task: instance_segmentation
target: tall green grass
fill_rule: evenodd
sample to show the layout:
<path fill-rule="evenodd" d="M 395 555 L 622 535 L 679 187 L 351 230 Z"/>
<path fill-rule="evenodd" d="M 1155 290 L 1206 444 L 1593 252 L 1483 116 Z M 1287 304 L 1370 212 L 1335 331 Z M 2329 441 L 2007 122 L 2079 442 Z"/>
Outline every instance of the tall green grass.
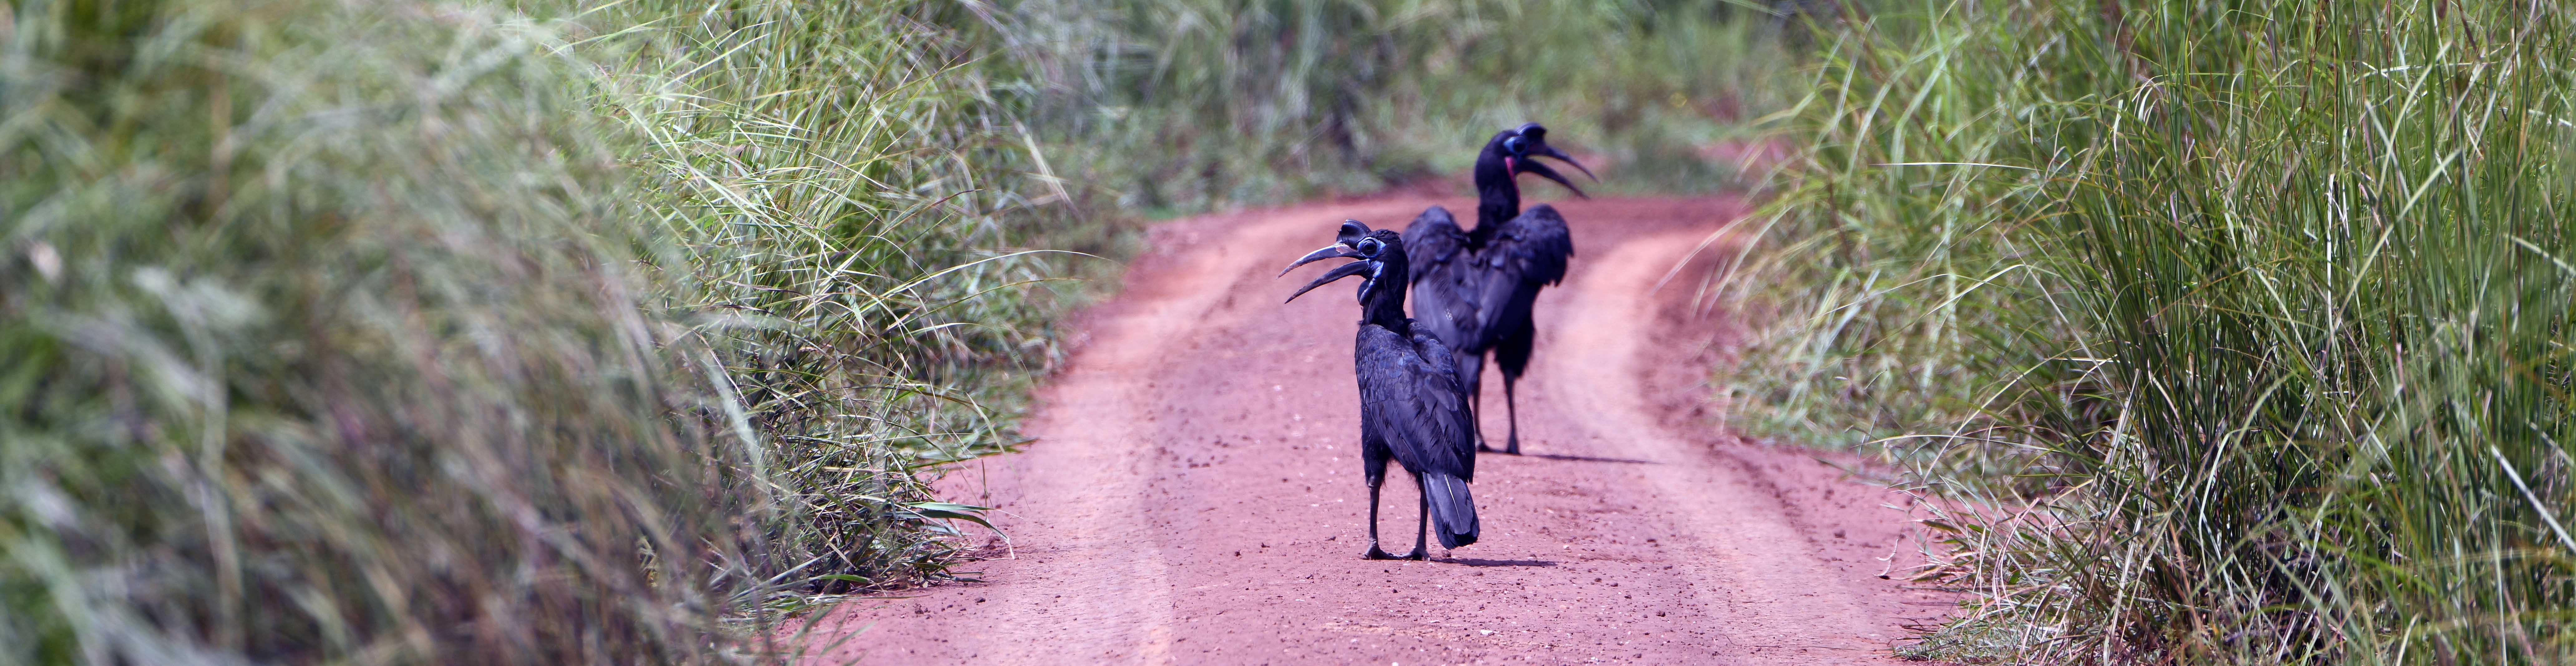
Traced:
<path fill-rule="evenodd" d="M 631 28 L 594 51 L 614 56 L 602 100 L 643 141 L 638 172 L 666 198 L 654 199 L 649 221 L 678 245 L 656 264 L 691 289 L 671 294 L 671 304 L 691 313 L 689 333 L 715 346 L 743 426 L 766 443 L 761 472 L 781 485 L 782 538 L 773 568 L 860 578 L 857 587 L 901 586 L 940 577 L 959 542 L 925 518 L 962 515 L 963 507 L 931 503 L 923 483 L 936 465 L 991 452 L 1006 444 L 1023 386 L 1056 355 L 1048 319 L 1061 306 L 1059 291 L 1032 288 L 1068 266 L 1044 253 L 1009 250 L 1014 242 L 1068 240 L 1043 228 L 1065 214 L 1033 209 L 1023 191 L 1047 191 L 1026 174 L 1037 159 L 1019 140 L 1010 106 L 977 71 L 981 49 L 931 21 L 939 5 L 897 1 L 836 8 L 784 2 L 710 5 L 674 0 L 603 4 L 582 22 Z"/>
<path fill-rule="evenodd" d="M 2575 252 L 2576 76 L 2568 61 L 2570 14 L 2554 3 L 2366 4 L 2272 0 L 2238 3 L 1946 2 L 1882 14 L 1838 43 L 1797 117 L 1815 141 L 1796 190 L 1776 207 L 1774 258 L 1737 274 L 1735 295 L 1784 313 L 1737 369 L 1750 422 L 1782 432 L 1880 441 L 1956 512 L 1935 523 L 1956 545 L 1946 567 L 1921 573 L 1980 592 L 1949 629 L 1915 649 L 1928 655 L 2053 663 L 2559 663 L 2575 653 L 2567 511 L 2576 508 L 2569 333 L 2576 328 Z"/>
<path fill-rule="evenodd" d="M 1466 168 L 1478 146 L 1495 131 L 1533 120 L 1548 123 L 1570 150 L 1626 167 L 1604 187 L 1612 191 L 1704 191 L 1743 184 L 1731 163 L 1704 155 L 1709 147 L 1759 138 L 1755 120 L 1793 100 L 1796 74 L 1782 27 L 1798 6 L 1675 0 L 1564 1 L 1127 0 L 1115 2 L 1010 2 L 971 18 L 1011 55 L 1008 79 L 1030 96 L 1030 123 L 1070 193 L 1086 204 L 1160 213 L 1336 193 L 1359 193 Z"/>
<path fill-rule="evenodd" d="M 931 501 L 928 466 L 1003 444 L 1015 388 L 1050 359 L 1051 292 L 1027 288 L 1046 268 L 1006 249 L 1048 217 L 1017 215 L 1025 159 L 963 49 L 921 4 L 414 2 L 359 4 L 294 0 L 28 1 L 0 7 L 0 662 L 65 663 L 605 663 L 737 661 L 772 653 L 761 609 L 793 609 L 811 592 L 910 584 L 941 575 L 960 542 L 942 536 L 974 509 Z"/>

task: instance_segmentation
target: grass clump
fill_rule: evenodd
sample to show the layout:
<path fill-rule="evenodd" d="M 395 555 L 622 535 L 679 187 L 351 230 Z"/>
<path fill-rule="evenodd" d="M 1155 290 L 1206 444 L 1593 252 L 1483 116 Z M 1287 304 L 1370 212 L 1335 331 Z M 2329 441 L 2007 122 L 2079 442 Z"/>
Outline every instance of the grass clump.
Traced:
<path fill-rule="evenodd" d="M 942 577 L 958 543 L 932 517 L 963 515 L 967 508 L 932 502 L 925 481 L 940 464 L 996 451 L 1006 442 L 1021 390 L 1056 354 L 1049 318 L 1066 294 L 1031 286 L 1068 268 L 1057 256 L 1005 249 L 1025 239 L 1070 240 L 1044 229 L 1064 214 L 1033 208 L 1021 191 L 1036 158 L 1019 141 L 1008 105 L 975 70 L 978 47 L 930 21 L 935 5 L 897 0 L 831 8 L 784 2 L 713 5 L 671 0 L 605 4 L 592 21 L 638 27 L 599 51 L 614 53 L 609 110 L 647 140 L 640 155 L 647 186 L 668 195 L 651 200 L 650 221 L 676 248 L 658 264 L 692 289 L 671 293 L 672 305 L 693 314 L 689 330 L 716 350 L 746 428 L 764 442 L 762 466 L 782 489 L 783 537 L 772 563 L 814 574 L 859 577 L 823 589 L 912 585 Z"/>
<path fill-rule="evenodd" d="M 810 591 L 903 585 L 945 575 L 944 523 L 974 510 L 930 500 L 922 478 L 935 464 L 999 446 L 1016 384 L 1051 357 L 1052 292 L 1024 288 L 1050 266 L 1000 248 L 1037 233 L 1013 184 L 1026 150 L 1002 143 L 985 82 L 958 69 L 969 55 L 914 2 L 823 8 L 784 3 L 341 3 L 306 0 L 32 1 L 6 6 L 0 35 L 0 661 L 42 663 L 665 663 L 754 660 L 772 653 L 759 609 L 794 608 Z"/>
<path fill-rule="evenodd" d="M 708 562 L 742 562 L 734 517 L 758 506 L 738 468 L 748 443 L 674 414 L 719 408 L 697 371 L 667 349 L 697 349 L 652 316 L 635 252 L 660 244 L 627 224 L 616 151 L 574 93 L 580 86 L 547 50 L 557 33 L 511 13 L 412 2 L 361 11 L 325 2 L 18 3 L 0 75 L 0 213 L 8 251 L 0 264 L 0 477 L 0 652 L 13 662 L 182 663 L 340 659 L 373 663 L 683 661 L 704 657 L 727 586 L 708 585 Z"/>
<path fill-rule="evenodd" d="M 2565 55 L 2571 16 L 2550 3 L 2380 5 L 2270 0 L 2237 4 L 1946 3 L 1880 16 L 1837 45 L 1798 117 L 1815 139 L 1796 192 L 1781 202 L 1773 239 L 1821 261 L 1748 266 L 1738 295 L 1790 312 L 1737 370 L 1782 432 L 1856 432 L 1912 464 L 1925 491 L 1953 496 L 1956 557 L 1939 574 L 1982 593 L 1929 650 L 1939 656 L 2047 663 L 2555 663 L 2570 655 L 2572 469 L 2569 332 L 2576 329 L 2572 161 L 2576 82 Z"/>

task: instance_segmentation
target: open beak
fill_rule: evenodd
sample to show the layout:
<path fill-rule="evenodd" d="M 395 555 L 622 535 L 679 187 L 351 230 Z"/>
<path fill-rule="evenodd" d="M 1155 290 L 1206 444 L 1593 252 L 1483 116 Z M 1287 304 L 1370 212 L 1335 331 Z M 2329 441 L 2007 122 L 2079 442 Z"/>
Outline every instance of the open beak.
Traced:
<path fill-rule="evenodd" d="M 1327 258 L 1348 257 L 1357 258 L 1359 254 L 1349 246 L 1341 243 L 1336 243 L 1317 250 L 1302 257 L 1283 269 L 1279 276 L 1282 276 L 1300 266 Z"/>
<path fill-rule="evenodd" d="M 1563 161 L 1586 174 L 1587 178 L 1595 182 L 1599 182 L 1598 178 L 1585 167 L 1568 155 L 1541 142 L 1533 150 L 1534 154 Z"/>
<path fill-rule="evenodd" d="M 1565 177 L 1548 166 L 1533 159 L 1514 160 L 1515 171 L 1526 173 L 1532 173 L 1556 182 L 1572 191 L 1580 197 L 1589 198 L 1587 194 Z M 1583 166 L 1551 148 L 1541 148 L 1544 152 L 1538 153 L 1566 161 L 1579 169 Z M 1584 173 L 1591 174 L 1586 168 Z"/>
<path fill-rule="evenodd" d="M 1374 283 L 1379 267 L 1376 261 L 1362 260 L 1345 264 L 1337 267 L 1291 294 L 1283 303 L 1290 301 L 1313 289 L 1349 276 L 1367 274 L 1369 284 L 1363 284 L 1363 293 Z M 1300 264 L 1329 256 L 1353 256 L 1351 255 L 1326 255 L 1324 251 L 1320 250 L 1299 261 Z"/>
<path fill-rule="evenodd" d="M 1321 259 L 1339 257 L 1361 257 L 1353 248 L 1371 231 L 1366 225 L 1354 220 L 1345 220 L 1337 230 L 1337 243 L 1312 252 L 1286 267 L 1279 275 L 1283 276 L 1288 272 L 1298 267 Z"/>
<path fill-rule="evenodd" d="M 1280 277 L 1300 266 L 1327 258 L 1352 258 L 1360 260 L 1337 267 L 1289 296 L 1285 302 L 1292 301 L 1299 296 L 1320 286 L 1349 276 L 1364 274 L 1368 275 L 1361 292 L 1363 298 L 1374 285 L 1383 265 L 1361 254 L 1356 248 L 1371 231 L 1366 225 L 1355 220 L 1345 220 L 1337 230 L 1337 242 L 1305 255 L 1282 270 Z"/>

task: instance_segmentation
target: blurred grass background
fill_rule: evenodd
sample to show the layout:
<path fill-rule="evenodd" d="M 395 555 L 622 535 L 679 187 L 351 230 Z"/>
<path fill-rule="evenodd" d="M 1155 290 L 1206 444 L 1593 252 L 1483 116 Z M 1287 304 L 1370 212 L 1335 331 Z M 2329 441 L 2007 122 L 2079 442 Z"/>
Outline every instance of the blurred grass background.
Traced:
<path fill-rule="evenodd" d="M 1165 215 L 1318 196 L 1364 193 L 1465 170 L 1483 141 L 1499 129 L 1542 121 L 1578 156 L 1623 168 L 1602 187 L 1611 192 L 1699 192 L 1748 184 L 1733 158 L 1712 156 L 1761 137 L 1760 117 L 1785 108 L 1801 82 L 1798 61 L 1809 4 L 1830 15 L 1830 3 L 1690 0 L 1393 0 L 1122 0 L 971 4 L 991 41 L 1005 48 L 1007 79 L 1029 99 L 1028 116 L 1073 195 L 1084 205 Z"/>
<path fill-rule="evenodd" d="M 1704 2 L 1053 2 L 570 0 L 18 0 L 0 5 L 0 663 L 686 663 L 775 660 L 792 654 L 771 623 L 835 593 L 901 588 L 943 578 L 978 536 L 978 508 L 941 502 L 929 490 L 945 463 L 1007 448 L 1025 390 L 1060 357 L 1057 317 L 1100 290 L 1079 284 L 1137 248 L 1140 218 L 1373 189 L 1457 169 L 1496 127 L 1548 121 L 1567 145 L 1640 173 L 1610 188 L 1702 190 L 1744 183 L 1708 150 L 1754 136 L 1747 123 L 1792 100 L 1782 7 Z"/>
<path fill-rule="evenodd" d="M 2568 512 L 2576 503 L 2570 453 L 2576 226 L 2571 226 L 2576 99 L 2566 6 L 2542 2 L 2370 4 L 2292 0 L 2127 3 L 1943 1 L 1884 7 L 1835 38 L 1791 122 L 1809 143 L 1763 222 L 1763 245 L 1718 294 L 1756 325 L 1741 360 L 1721 373 L 1738 427 L 1777 437 L 1867 447 L 1908 468 L 1908 483 L 1946 509 L 1941 566 L 1908 574 L 1975 592 L 1957 620 L 1909 653 L 1977 663 L 2565 663 L 2576 651 Z"/>

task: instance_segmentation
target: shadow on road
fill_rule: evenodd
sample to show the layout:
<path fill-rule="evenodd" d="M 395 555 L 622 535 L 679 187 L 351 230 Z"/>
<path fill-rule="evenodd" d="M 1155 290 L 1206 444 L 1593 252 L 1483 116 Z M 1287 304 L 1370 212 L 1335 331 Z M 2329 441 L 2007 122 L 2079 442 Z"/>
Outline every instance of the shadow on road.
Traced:
<path fill-rule="evenodd" d="M 1502 560 L 1471 558 L 1442 558 L 1434 561 L 1477 567 L 1553 567 L 1558 565 L 1555 561 L 1535 560 Z"/>
<path fill-rule="evenodd" d="M 1659 465 L 1664 463 L 1649 460 L 1558 454 L 1526 453 L 1517 457 L 1522 457 L 1561 461 Z M 1498 455 L 1511 455 L 1498 452 L 1480 452 Z"/>

